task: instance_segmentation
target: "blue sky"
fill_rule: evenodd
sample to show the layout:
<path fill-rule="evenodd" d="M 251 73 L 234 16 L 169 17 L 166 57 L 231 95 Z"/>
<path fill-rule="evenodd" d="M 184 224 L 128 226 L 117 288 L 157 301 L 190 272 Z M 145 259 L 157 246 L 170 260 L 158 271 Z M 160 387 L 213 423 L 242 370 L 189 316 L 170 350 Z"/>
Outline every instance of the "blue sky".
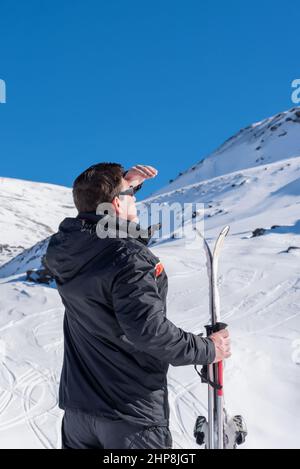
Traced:
<path fill-rule="evenodd" d="M 253 122 L 291 107 L 291 81 L 300 77 L 299 48 L 300 1 L 217 0 L 213 2 L 200 0 L 50 0 L 0 0 L 0 79 L 5 80 L 7 88 L 7 104 L 0 104 L 0 176 L 21 178 L 70 186 L 77 175 L 92 163 L 103 161 L 118 161 L 127 168 L 136 163 L 154 165 L 159 171 L 158 177 L 147 184 L 140 196 L 146 196 L 201 159 L 239 129 Z"/>

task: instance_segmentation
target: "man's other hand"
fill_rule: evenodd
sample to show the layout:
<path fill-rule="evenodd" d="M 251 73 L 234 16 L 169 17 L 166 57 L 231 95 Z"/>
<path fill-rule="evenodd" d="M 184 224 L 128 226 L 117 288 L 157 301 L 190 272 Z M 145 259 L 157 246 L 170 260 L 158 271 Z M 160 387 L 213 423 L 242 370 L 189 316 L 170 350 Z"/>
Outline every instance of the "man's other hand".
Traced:
<path fill-rule="evenodd" d="M 216 352 L 216 356 L 214 362 L 212 363 L 217 363 L 224 360 L 229 358 L 231 355 L 231 343 L 229 334 L 228 330 L 225 329 L 213 334 L 209 337 L 214 343 Z"/>

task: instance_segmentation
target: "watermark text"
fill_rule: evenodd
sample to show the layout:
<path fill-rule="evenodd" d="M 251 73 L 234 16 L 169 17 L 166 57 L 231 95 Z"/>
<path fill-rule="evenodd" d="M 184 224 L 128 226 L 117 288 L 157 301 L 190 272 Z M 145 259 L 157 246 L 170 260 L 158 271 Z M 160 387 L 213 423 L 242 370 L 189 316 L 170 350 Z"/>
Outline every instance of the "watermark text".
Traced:
<path fill-rule="evenodd" d="M 0 104 L 5 104 L 6 102 L 6 84 L 4 80 L 0 79 Z"/>
<path fill-rule="evenodd" d="M 291 99 L 294 104 L 299 104 L 300 102 L 300 79 L 294 79 L 292 83 L 292 88 L 296 89 L 292 92 Z"/>

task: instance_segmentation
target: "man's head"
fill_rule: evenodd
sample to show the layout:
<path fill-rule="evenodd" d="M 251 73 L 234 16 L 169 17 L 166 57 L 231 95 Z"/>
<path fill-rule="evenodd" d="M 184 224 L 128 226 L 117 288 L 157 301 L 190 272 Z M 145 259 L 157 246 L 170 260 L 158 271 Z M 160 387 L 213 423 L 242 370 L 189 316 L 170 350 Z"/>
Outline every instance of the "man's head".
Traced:
<path fill-rule="evenodd" d="M 77 177 L 73 185 L 73 199 L 78 212 L 96 212 L 98 205 L 104 203 L 110 203 L 117 216 L 130 221 L 138 221 L 136 205 L 135 206 L 136 198 L 132 195 L 120 195 L 120 192 L 130 188 L 130 184 L 124 177 L 125 171 L 121 164 L 113 163 L 99 163 L 90 167 Z"/>

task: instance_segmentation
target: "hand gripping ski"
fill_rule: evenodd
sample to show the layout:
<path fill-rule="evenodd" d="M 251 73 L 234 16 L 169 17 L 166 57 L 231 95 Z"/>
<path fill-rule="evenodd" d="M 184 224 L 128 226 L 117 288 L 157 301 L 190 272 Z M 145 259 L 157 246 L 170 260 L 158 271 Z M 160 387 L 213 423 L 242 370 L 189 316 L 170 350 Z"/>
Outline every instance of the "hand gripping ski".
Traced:
<path fill-rule="evenodd" d="M 197 418 L 194 430 L 194 434 L 196 441 L 199 445 L 205 445 L 205 449 L 233 449 L 244 442 L 247 435 L 247 429 L 244 420 L 240 415 L 229 419 L 225 409 L 224 400 L 223 362 L 218 363 L 205 366 L 200 373 L 195 366 L 197 372 L 203 382 L 208 384 L 208 415 L 207 420 L 203 415 Z M 206 240 L 198 229 L 197 231 L 203 240 L 204 244 L 207 262 L 207 270 L 209 281 L 209 304 L 211 320 L 211 324 L 206 327 L 207 336 L 226 328 L 228 325 L 221 322 L 220 311 L 220 300 L 217 282 L 218 278 L 218 266 L 220 253 L 225 239 L 229 231 L 229 226 L 225 226 L 219 235 L 212 253 Z"/>

